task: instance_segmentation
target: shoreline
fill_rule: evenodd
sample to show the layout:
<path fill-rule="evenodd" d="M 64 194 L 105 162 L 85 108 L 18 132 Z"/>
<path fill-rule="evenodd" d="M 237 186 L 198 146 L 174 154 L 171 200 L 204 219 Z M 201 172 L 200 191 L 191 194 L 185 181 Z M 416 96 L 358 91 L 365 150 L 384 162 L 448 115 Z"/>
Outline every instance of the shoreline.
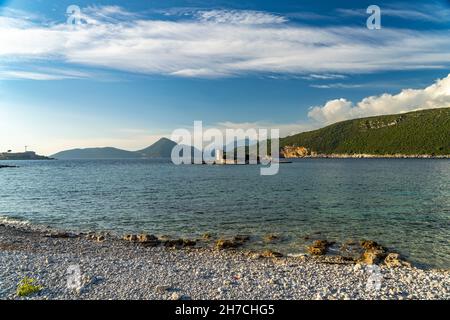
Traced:
<path fill-rule="evenodd" d="M 366 265 L 324 256 L 317 256 L 302 254 L 291 256 L 280 256 L 236 248 L 221 250 L 180 244 L 177 239 L 172 246 L 164 246 L 150 235 L 144 242 L 124 240 L 106 233 L 93 234 L 76 234 L 53 229 L 40 228 L 29 225 L 10 225 L 2 223 L 0 227 L 0 280 L 0 299 L 18 299 L 15 293 L 18 282 L 25 277 L 32 277 L 44 288 L 39 292 L 25 298 L 28 299 L 239 299 L 450 299 L 450 271 L 433 269 L 427 270 L 405 266 L 390 268 L 385 265 L 379 265 L 381 285 L 380 290 L 368 289 L 367 284 L 371 274 Z M 81 269 L 81 285 L 77 290 L 67 289 L 67 268 L 75 265 Z"/>
<path fill-rule="evenodd" d="M 363 254 L 366 250 L 361 246 L 361 242 L 372 242 L 386 253 L 381 259 L 375 258 L 377 264 L 384 264 L 384 257 L 390 253 L 398 255 L 399 263 L 410 265 L 421 270 L 445 270 L 450 271 L 450 267 L 440 267 L 425 261 L 416 261 L 406 256 L 396 248 L 378 243 L 365 237 L 359 238 L 351 237 L 347 239 L 336 239 L 327 237 L 320 231 L 316 231 L 298 235 L 297 240 L 292 235 L 286 236 L 280 233 L 269 232 L 264 235 L 260 234 L 240 233 L 242 234 L 230 233 L 218 234 L 214 232 L 209 232 L 190 234 L 146 233 L 132 234 L 106 229 L 99 229 L 67 228 L 34 223 L 29 221 L 0 215 L 0 227 L 8 227 L 20 230 L 24 232 L 34 232 L 56 238 L 81 238 L 85 237 L 91 240 L 95 240 L 99 237 L 123 241 L 125 237 L 134 237 L 134 242 L 140 242 L 139 235 L 143 235 L 156 240 L 155 246 L 173 246 L 179 248 L 212 249 L 216 248 L 216 242 L 225 241 L 224 249 L 234 249 L 238 251 L 259 254 L 273 254 L 286 257 L 293 256 L 311 255 L 310 251 L 314 246 L 314 242 L 324 242 L 325 246 L 320 254 L 321 258 L 337 261 L 342 258 L 348 262 L 357 263 L 365 259 Z M 289 245 L 297 241 L 295 247 Z"/>

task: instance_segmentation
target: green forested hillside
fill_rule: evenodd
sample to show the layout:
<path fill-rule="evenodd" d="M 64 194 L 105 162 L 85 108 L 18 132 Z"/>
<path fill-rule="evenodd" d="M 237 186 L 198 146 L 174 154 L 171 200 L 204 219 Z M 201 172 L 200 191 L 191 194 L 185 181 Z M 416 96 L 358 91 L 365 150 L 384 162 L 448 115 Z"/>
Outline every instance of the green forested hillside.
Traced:
<path fill-rule="evenodd" d="M 399 154 L 414 155 L 418 154 L 441 155 L 450 155 L 450 108 L 440 108 L 393 115 L 380 116 L 344 121 L 316 130 L 282 138 L 279 146 L 302 146 L 320 154 L 357 154 L 361 153 L 370 154 Z"/>

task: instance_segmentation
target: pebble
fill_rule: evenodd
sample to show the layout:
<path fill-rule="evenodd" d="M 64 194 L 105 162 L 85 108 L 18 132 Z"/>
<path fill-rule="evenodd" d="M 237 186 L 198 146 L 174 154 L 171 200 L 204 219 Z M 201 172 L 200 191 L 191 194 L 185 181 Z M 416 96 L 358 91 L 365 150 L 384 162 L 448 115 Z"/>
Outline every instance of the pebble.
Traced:
<path fill-rule="evenodd" d="M 174 292 L 173 294 L 172 292 L 171 299 L 172 300 L 180 300 L 181 298 L 181 297 L 178 293 Z"/>
<path fill-rule="evenodd" d="M 156 286 L 155 290 L 160 293 L 164 293 L 170 289 L 171 287 L 172 286 L 164 285 L 159 285 L 157 286 Z"/>

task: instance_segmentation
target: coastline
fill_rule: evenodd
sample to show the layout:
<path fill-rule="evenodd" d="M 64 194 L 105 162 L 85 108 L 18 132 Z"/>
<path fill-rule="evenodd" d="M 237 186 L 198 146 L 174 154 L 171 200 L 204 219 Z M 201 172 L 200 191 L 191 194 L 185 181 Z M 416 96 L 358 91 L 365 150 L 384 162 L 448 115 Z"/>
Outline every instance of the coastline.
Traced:
<path fill-rule="evenodd" d="M 23 224 L 9 225 L 0 223 L 0 299 L 17 299 L 16 292 L 17 283 L 25 277 L 33 277 L 42 288 L 40 292 L 30 295 L 26 299 L 309 299 L 450 299 L 450 270 L 425 270 L 406 266 L 391 268 L 384 265 L 379 266 L 381 285 L 379 290 L 369 289 L 367 285 L 371 272 L 366 265 L 333 259 L 323 256 L 302 255 L 288 256 L 267 255 L 242 249 L 219 250 L 212 248 L 189 246 L 178 248 L 159 245 L 150 245 L 152 240 L 143 243 L 127 241 L 106 233 L 94 234 L 77 234 Z M 81 286 L 78 290 L 67 289 L 67 269 L 75 265 L 81 269 Z"/>
<path fill-rule="evenodd" d="M 289 156 L 284 159 L 299 159 L 303 158 L 314 159 L 357 159 L 450 159 L 450 155 L 418 155 L 396 154 L 387 154 L 383 155 L 371 154 L 317 154 L 313 155 L 307 155 L 299 157 L 293 157 Z"/>

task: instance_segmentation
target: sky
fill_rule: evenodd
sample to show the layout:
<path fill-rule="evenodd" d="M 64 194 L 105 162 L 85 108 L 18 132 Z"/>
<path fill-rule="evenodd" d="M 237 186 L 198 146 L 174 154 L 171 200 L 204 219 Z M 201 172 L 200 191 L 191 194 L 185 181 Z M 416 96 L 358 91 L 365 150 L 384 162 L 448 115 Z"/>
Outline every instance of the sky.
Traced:
<path fill-rule="evenodd" d="M 366 116 L 397 113 L 426 108 L 450 107 L 450 1 L 265 1 L 169 1 L 98 1 L 0 0 L 0 152 L 8 150 L 23 151 L 24 147 L 48 155 L 70 148 L 111 146 L 138 151 L 178 128 L 191 128 L 195 120 L 203 120 L 204 127 L 227 128 L 279 128 L 282 136 L 318 128 L 338 121 Z M 371 14 L 366 12 L 367 7 L 374 4 L 381 8 L 381 29 L 368 29 L 366 22 Z M 80 8 L 80 13 L 66 13 L 71 4 Z"/>

